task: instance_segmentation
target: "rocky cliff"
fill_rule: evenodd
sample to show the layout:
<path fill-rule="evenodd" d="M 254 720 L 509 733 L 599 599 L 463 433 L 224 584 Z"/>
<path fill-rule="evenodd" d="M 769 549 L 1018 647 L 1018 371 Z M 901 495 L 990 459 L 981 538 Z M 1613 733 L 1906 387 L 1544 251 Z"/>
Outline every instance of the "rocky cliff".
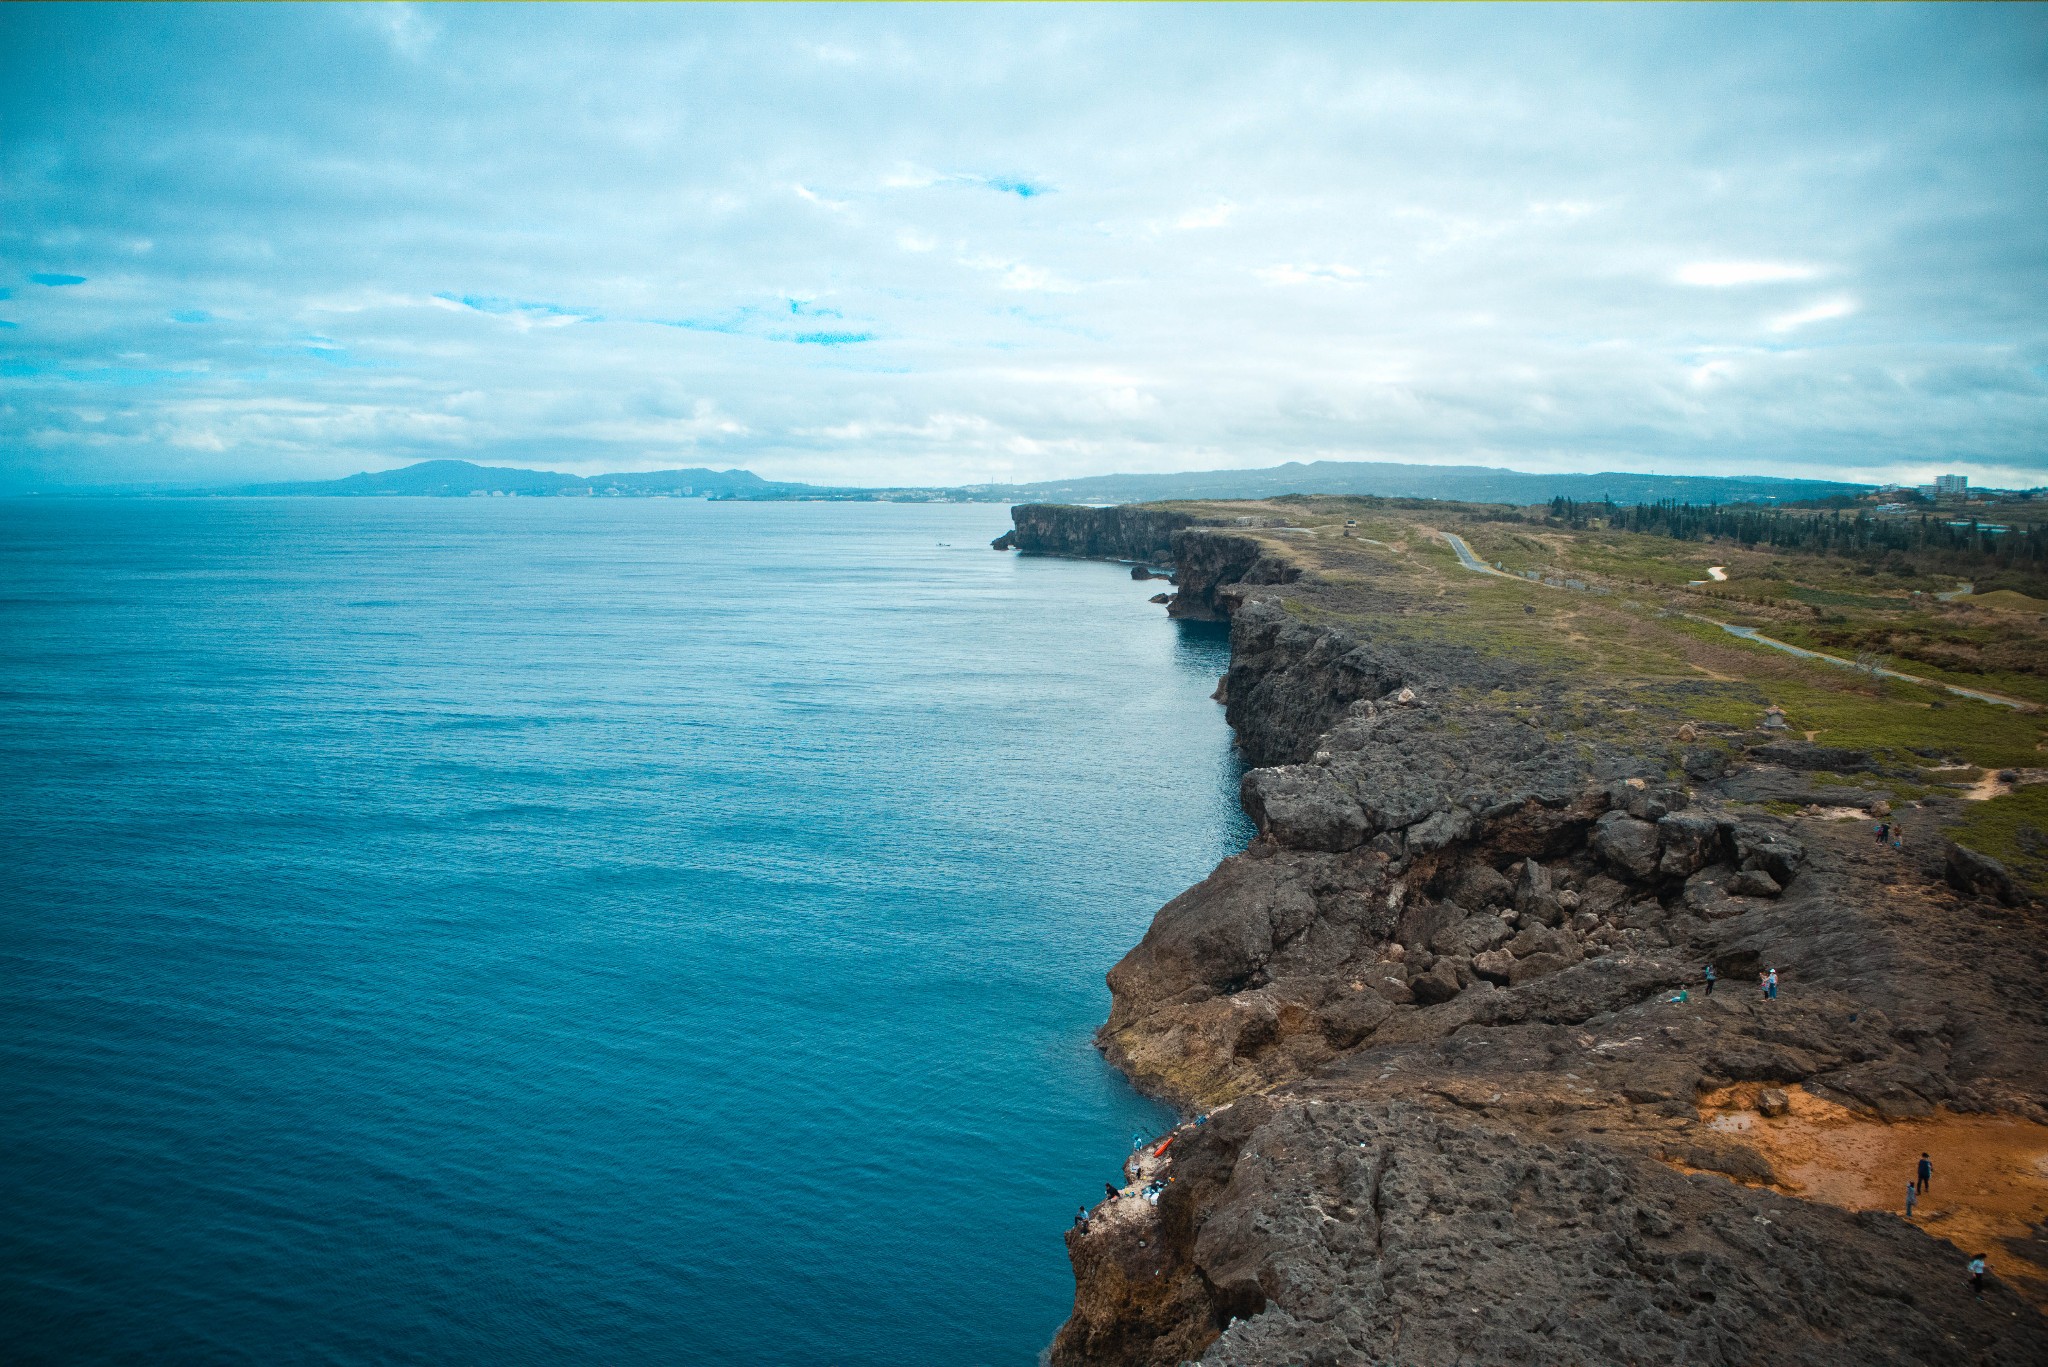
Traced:
<path fill-rule="evenodd" d="M 1744 1118 L 1780 1099 L 1849 1124 L 1930 1123 L 1954 1114 L 2048 1119 L 2048 1017 L 2037 986 L 2048 949 L 2040 909 L 1957 877 L 1928 816 L 1908 811 L 1905 865 L 1873 862 L 1865 825 L 1774 816 L 1756 795 L 1796 793 L 1806 781 L 1782 734 L 1724 727 L 1707 759 L 1693 736 L 1579 723 L 1583 682 L 1403 635 L 1312 623 L 1321 590 L 1261 538 L 1203 527 L 1172 531 L 1181 613 L 1231 617 L 1227 713 L 1251 768 L 1241 790 L 1258 838 L 1160 911 L 1145 937 L 1108 975 L 1114 1002 L 1099 1043 L 1134 1082 L 1193 1115 L 1143 1167 L 1157 1201 L 1126 1195 L 1068 1236 L 1077 1301 L 1050 1354 L 1053 1364 L 1815 1363 L 2048 1362 L 2048 1323 L 2006 1280 L 1975 1301 L 1962 1285 L 1963 1250 L 1896 1216 L 1798 1198 Z M 1770 966 L 1797 989 L 1766 1002 L 1755 981 Z"/>
<path fill-rule="evenodd" d="M 1092 507 L 1065 505 L 1019 505 L 1010 509 L 1014 528 L 991 543 L 997 549 L 1015 549 L 1026 552 L 1129 561 L 1152 566 L 1166 566 L 1174 563 L 1174 534 L 1195 524 L 1196 518 L 1188 513 L 1132 506 Z"/>

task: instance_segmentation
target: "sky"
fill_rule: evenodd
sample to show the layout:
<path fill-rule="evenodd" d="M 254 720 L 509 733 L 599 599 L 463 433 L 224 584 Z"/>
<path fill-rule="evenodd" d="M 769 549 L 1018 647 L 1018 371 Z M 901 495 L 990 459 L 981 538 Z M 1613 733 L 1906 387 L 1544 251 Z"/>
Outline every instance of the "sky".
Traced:
<path fill-rule="evenodd" d="M 0 489 L 319 478 L 443 457 L 589 473 L 705 465 L 828 484 L 952 484 L 1360 458 L 1516 467 L 1921 480 L 1943 470 L 2010 487 L 2048 484 L 2048 8 L 2037 6 L 449 6 L 42 6 L 0 5 Z"/>

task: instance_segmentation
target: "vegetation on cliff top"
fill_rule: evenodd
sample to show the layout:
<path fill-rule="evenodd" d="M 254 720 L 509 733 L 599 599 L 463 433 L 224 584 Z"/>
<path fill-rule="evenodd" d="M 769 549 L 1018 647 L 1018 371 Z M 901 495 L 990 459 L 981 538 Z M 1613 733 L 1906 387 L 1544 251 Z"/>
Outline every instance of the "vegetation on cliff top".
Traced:
<path fill-rule="evenodd" d="M 2048 605 L 2032 594 L 2048 592 L 2025 566 L 1984 565 L 1972 592 L 1947 567 L 1946 553 L 1843 555 L 1839 539 L 1806 546 L 1719 535 L 1711 518 L 1693 520 L 1700 540 L 1665 535 L 1654 511 L 1637 510 L 1655 530 L 1638 531 L 1605 516 L 1415 500 L 1292 497 L 1257 503 L 1165 504 L 1256 537 L 1314 573 L 1316 588 L 1290 596 L 1289 611 L 1370 635 L 1457 646 L 1510 662 L 1543 681 L 1521 703 L 1550 713 L 1551 724 L 1677 752 L 1678 727 L 1752 726 L 1778 708 L 1788 740 L 1843 752 L 1838 782 L 1884 789 L 1902 800 L 1942 798 L 1949 830 L 2048 889 L 2048 728 Z M 1857 669 L 1799 658 L 1723 632 L 1722 621 L 1860 665 Z M 1443 534 L 1453 532 L 1503 575 L 1478 574 L 1461 566 Z M 2005 695 L 2024 707 L 1999 706 L 1947 692 L 1948 684 Z M 1982 776 L 2015 773 L 2011 793 L 1989 797 Z M 1880 669 L 1919 676 L 1925 685 L 1882 676 Z M 1988 589 L 1992 574 L 2015 583 L 2004 591 Z"/>

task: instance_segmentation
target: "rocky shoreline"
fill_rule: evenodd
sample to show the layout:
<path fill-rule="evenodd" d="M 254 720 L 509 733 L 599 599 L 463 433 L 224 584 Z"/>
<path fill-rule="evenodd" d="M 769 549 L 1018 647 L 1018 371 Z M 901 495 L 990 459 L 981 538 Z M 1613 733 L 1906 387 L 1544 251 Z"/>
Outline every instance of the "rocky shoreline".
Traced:
<path fill-rule="evenodd" d="M 1114 1005 L 1098 1042 L 1119 1069 L 1190 1116 L 1159 1165 L 1157 1203 L 1128 1196 L 1068 1236 L 1077 1300 L 1049 1355 L 1053 1364 L 1815 1363 L 2048 1362 L 2048 1327 L 2020 1245 L 1991 1250 L 2004 1276 L 1975 1301 L 1961 1276 L 1965 1250 L 1894 1214 L 1806 1200 L 1742 1125 L 1795 1106 L 1838 1127 L 1937 1126 L 1956 1114 L 2048 1121 L 2048 1021 L 2039 986 L 2048 951 L 2041 908 L 1940 840 L 1931 810 L 1900 810 L 1908 854 L 1873 861 L 1865 823 L 1774 815 L 1841 756 L 1818 759 L 1769 729 L 1646 718 L 1638 735 L 1570 720 L 1589 700 L 1584 684 L 1475 648 L 1317 622 L 1319 603 L 1372 603 L 1371 582 L 1326 583 L 1297 565 L 1282 537 L 1173 511 L 1022 506 L 1000 547 L 1173 565 L 1175 615 L 1229 619 L 1233 661 L 1219 692 L 1248 765 L 1241 793 L 1257 839 L 1167 906 L 1109 976 Z M 1772 966 L 1787 990 L 1766 1002 L 1756 976 Z"/>

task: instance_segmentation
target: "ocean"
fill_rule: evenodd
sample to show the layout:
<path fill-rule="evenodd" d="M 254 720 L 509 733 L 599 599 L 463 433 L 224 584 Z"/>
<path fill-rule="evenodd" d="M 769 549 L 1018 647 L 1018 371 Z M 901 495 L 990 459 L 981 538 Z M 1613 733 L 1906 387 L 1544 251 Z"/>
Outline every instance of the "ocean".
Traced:
<path fill-rule="evenodd" d="M 1167 901 L 1247 839 L 1227 729 L 1210 693 L 1228 658 L 1219 627 L 1171 622 L 1122 567 L 990 552 L 1008 517 L 999 506 L 542 499 L 38 500 L 0 502 L 0 1137 L 0 1359 L 28 1363 L 1033 1364 L 1072 1302 L 1062 1231 L 1166 1112 L 1130 1091 L 1089 1043 L 1109 1004 L 1101 976 Z"/>

